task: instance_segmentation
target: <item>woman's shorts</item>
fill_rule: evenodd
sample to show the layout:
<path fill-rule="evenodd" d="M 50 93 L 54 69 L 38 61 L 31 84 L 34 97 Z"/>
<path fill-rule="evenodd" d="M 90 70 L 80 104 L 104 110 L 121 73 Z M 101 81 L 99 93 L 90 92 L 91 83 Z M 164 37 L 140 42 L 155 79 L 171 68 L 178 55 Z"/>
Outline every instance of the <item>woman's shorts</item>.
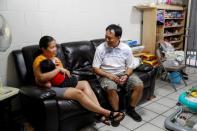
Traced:
<path fill-rule="evenodd" d="M 76 87 L 77 83 L 78 83 L 78 79 L 74 76 L 69 77 L 71 78 L 65 79 L 65 80 L 60 86 L 56 87 L 52 87 L 51 90 L 55 91 L 57 99 L 58 98 L 64 98 L 64 94 L 68 88 L 72 88 Z"/>

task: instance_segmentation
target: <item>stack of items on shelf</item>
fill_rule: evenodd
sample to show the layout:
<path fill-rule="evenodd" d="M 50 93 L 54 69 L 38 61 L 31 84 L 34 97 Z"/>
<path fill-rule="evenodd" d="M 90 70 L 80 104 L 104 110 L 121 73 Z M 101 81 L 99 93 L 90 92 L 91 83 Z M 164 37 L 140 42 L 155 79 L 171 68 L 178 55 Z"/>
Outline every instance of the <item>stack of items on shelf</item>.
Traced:
<path fill-rule="evenodd" d="M 137 44 L 139 43 L 135 40 L 123 40 L 122 42 L 127 44 L 128 46 L 133 47 L 139 46 L 141 44 Z"/>
<path fill-rule="evenodd" d="M 182 26 L 180 21 L 174 20 L 166 20 L 165 23 L 166 28 L 167 27 L 178 26 Z"/>
<path fill-rule="evenodd" d="M 177 50 L 183 49 L 183 36 L 182 36 L 184 33 L 184 16 L 185 12 L 183 10 L 179 11 L 181 10 L 165 10 L 164 13 L 164 20 L 165 18 L 164 27 L 164 36 L 163 40 L 172 44 L 175 48 Z"/>
<path fill-rule="evenodd" d="M 130 47 L 131 47 L 132 51 L 134 54 L 139 53 L 144 49 L 144 48 L 145 47 L 140 44 L 135 40 L 123 40 L 122 42 L 126 44 Z"/>
<path fill-rule="evenodd" d="M 176 37 L 170 37 L 164 38 L 164 41 L 168 42 L 172 44 L 175 42 L 180 41 L 181 41 L 180 37 L 174 36 Z"/>
<path fill-rule="evenodd" d="M 143 64 L 147 64 L 153 66 L 154 67 L 158 66 L 159 63 L 158 62 L 157 58 L 154 54 L 146 53 L 141 53 L 141 57 Z"/>
<path fill-rule="evenodd" d="M 165 21 L 164 16 L 164 10 L 158 10 L 157 13 L 157 25 L 163 25 Z"/>
<path fill-rule="evenodd" d="M 166 10 L 165 13 L 165 18 L 169 18 L 182 19 L 184 18 L 184 14 L 180 11 L 172 11 Z"/>

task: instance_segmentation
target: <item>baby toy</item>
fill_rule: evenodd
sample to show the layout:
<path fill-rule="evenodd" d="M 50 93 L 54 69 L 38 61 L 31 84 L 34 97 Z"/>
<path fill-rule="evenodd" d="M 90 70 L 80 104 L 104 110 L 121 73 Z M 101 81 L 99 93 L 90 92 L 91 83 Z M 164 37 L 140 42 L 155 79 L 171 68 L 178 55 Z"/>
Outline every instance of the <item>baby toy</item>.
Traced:
<path fill-rule="evenodd" d="M 186 107 L 192 111 L 197 112 L 197 87 L 192 87 L 189 91 L 185 92 L 182 93 L 179 97 L 179 103 Z"/>

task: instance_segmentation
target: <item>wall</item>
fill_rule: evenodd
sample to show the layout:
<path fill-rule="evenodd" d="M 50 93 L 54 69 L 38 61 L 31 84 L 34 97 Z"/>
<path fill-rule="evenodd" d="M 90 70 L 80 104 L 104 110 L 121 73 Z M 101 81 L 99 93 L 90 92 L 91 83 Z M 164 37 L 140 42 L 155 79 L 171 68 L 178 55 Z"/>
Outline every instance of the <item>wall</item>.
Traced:
<path fill-rule="evenodd" d="M 144 4 L 154 2 L 154 0 L 0 0 L 0 12 L 6 19 L 11 28 L 12 32 L 12 43 L 10 48 L 5 52 L 0 52 L 0 75 L 3 79 L 5 84 L 15 86 L 19 83 L 18 82 L 16 72 L 14 66 L 12 57 L 10 54 L 11 51 L 15 49 L 19 49 L 24 46 L 32 45 L 33 44 L 37 44 L 41 36 L 46 35 L 51 35 L 56 38 L 58 43 L 72 41 L 85 40 L 89 40 L 97 38 L 103 38 L 104 36 L 106 26 L 112 23 L 119 24 L 123 29 L 123 35 L 122 39 L 131 39 L 136 40 L 140 43 L 141 19 L 141 15 L 140 11 L 136 10 L 133 6 L 139 4 Z"/>

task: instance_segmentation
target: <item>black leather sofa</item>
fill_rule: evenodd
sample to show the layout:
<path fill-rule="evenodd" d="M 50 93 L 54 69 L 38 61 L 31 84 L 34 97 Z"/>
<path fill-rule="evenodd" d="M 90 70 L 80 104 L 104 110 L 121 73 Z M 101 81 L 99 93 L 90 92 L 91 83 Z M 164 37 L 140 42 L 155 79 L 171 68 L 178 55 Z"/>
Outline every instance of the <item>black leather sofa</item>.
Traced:
<path fill-rule="evenodd" d="M 14 57 L 15 63 L 21 83 L 20 92 L 20 96 L 23 110 L 24 114 L 28 121 L 32 124 L 36 131 L 73 131 L 78 130 L 82 127 L 94 122 L 94 113 L 88 111 L 81 106 L 78 102 L 71 100 L 63 100 L 55 98 L 56 94 L 51 89 L 44 90 L 37 88 L 35 85 L 32 67 L 33 60 L 40 53 L 38 45 L 33 45 L 24 47 L 20 50 L 14 50 L 12 53 Z M 88 41 L 83 41 L 63 43 L 58 45 L 58 51 L 57 55 L 61 60 L 65 68 L 70 69 L 71 73 L 77 76 L 79 80 L 88 80 L 98 99 L 102 106 L 105 107 L 110 108 L 108 103 L 106 99 L 105 92 L 101 88 L 99 83 L 94 73 L 91 72 L 91 67 L 95 51 L 97 46 L 105 40 L 102 39 L 98 39 L 94 40 Z M 142 101 L 146 100 L 153 95 L 154 90 L 155 70 L 154 69 L 145 72 L 143 71 L 135 70 L 135 73 L 137 73 L 143 81 L 145 86 Z M 125 95 L 123 90 L 119 92 L 121 98 L 125 98 L 121 102 L 121 109 L 124 109 L 128 100 L 129 94 Z"/>

